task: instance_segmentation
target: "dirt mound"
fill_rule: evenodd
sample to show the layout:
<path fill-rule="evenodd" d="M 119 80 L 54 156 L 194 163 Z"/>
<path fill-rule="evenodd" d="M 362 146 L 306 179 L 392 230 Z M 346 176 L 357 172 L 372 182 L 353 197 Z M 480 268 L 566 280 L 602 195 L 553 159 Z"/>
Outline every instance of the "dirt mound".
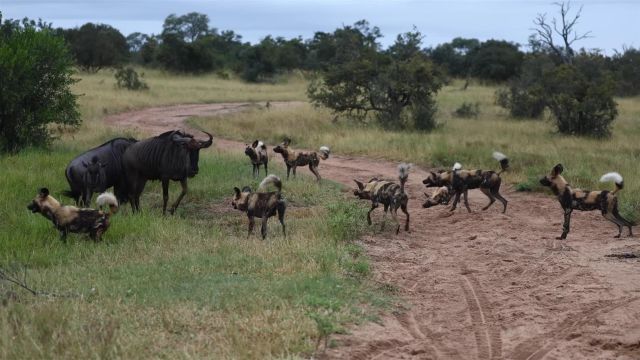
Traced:
<path fill-rule="evenodd" d="M 392 230 L 362 239 L 372 260 L 375 280 L 395 286 L 408 305 L 406 311 L 383 317 L 381 324 L 370 323 L 351 329 L 350 334 L 334 336 L 338 346 L 323 351 L 322 358 L 387 359 L 613 359 L 639 359 L 640 353 L 640 259 L 624 256 L 604 257 L 609 254 L 639 254 L 638 239 L 613 240 L 616 229 L 596 212 L 574 214 L 566 252 L 552 248 L 553 239 L 561 233 L 562 211 L 555 199 L 543 195 L 518 193 L 508 187 L 502 191 L 509 202 L 507 214 L 500 214 L 501 206 L 495 205 L 485 212 L 480 210 L 489 200 L 478 191 L 470 191 L 470 203 L 474 213 L 469 213 L 462 207 L 452 214 L 442 207 L 422 209 L 425 171 L 414 167 L 409 178 L 411 232 L 394 235 Z M 184 105 L 149 109 L 110 116 L 105 120 L 110 125 L 132 127 L 153 134 L 175 128 L 185 128 L 184 119 L 190 116 L 220 115 L 245 109 L 252 105 L 247 103 Z M 375 159 L 333 156 L 329 160 L 321 162 L 319 170 L 322 177 L 353 186 L 353 179 L 367 180 L 373 176 L 396 179 L 396 164 Z M 242 143 L 215 138 L 216 146 L 243 151 Z M 379 209 L 373 212 L 374 226 L 379 226 L 383 211 Z M 289 103 L 272 103 L 273 106 L 289 106 Z"/>

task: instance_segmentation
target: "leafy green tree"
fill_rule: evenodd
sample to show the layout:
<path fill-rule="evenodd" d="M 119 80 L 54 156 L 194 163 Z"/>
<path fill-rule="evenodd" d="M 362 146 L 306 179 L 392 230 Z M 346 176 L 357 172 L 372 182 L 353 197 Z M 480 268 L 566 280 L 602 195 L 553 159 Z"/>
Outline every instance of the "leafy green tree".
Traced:
<path fill-rule="evenodd" d="M 524 55 L 518 48 L 518 45 L 505 41 L 493 40 L 489 40 L 482 43 L 468 54 L 472 75 L 483 80 L 499 82 L 505 81 L 517 75 L 520 70 Z"/>
<path fill-rule="evenodd" d="M 441 73 L 420 49 L 422 35 L 416 31 L 400 35 L 388 51 L 380 51 L 380 46 L 377 41 L 381 36 L 378 27 L 370 28 L 367 22 L 361 21 L 351 26 L 346 26 L 334 32 L 335 54 L 319 77 L 310 84 L 308 94 L 314 104 L 325 106 L 340 114 L 365 122 L 371 113 L 378 123 L 387 128 L 410 128 L 428 130 L 434 127 L 435 102 L 433 98 L 442 85 Z"/>
<path fill-rule="evenodd" d="M 612 57 L 610 66 L 615 78 L 616 84 L 616 94 L 620 96 L 635 96 L 640 95 L 640 49 L 628 48 L 621 53 L 617 53 Z"/>
<path fill-rule="evenodd" d="M 544 76 L 556 66 L 552 59 L 548 55 L 541 53 L 533 53 L 526 56 L 521 67 L 520 75 L 509 80 L 508 88 L 498 90 L 496 94 L 496 100 L 497 104 L 509 110 L 511 116 L 515 118 L 540 118 L 543 114 L 546 107 L 546 101 L 547 95 L 544 83 Z"/>
<path fill-rule="evenodd" d="M 470 76 L 471 66 L 468 54 L 478 47 L 480 45 L 480 41 L 476 39 L 469 39 L 457 37 L 453 39 L 450 43 L 441 44 L 427 51 L 431 59 L 436 63 L 444 67 L 451 76 L 462 77 Z"/>
<path fill-rule="evenodd" d="M 216 32 L 216 29 L 209 29 L 209 19 L 207 15 L 195 12 L 192 12 L 181 16 L 176 16 L 175 14 L 171 14 L 164 20 L 162 35 L 174 35 L 178 38 L 186 42 L 193 42 L 202 37 Z"/>
<path fill-rule="evenodd" d="M 87 23 L 79 28 L 66 30 L 63 32 L 65 37 L 71 48 L 77 63 L 83 70 L 91 72 L 96 72 L 102 68 L 107 67 L 114 67 L 126 60 L 129 54 L 129 47 L 126 39 L 117 29 L 105 24 L 99 24 Z"/>
<path fill-rule="evenodd" d="M 22 26 L 16 23 L 9 25 L 3 22 L 0 15 L 0 25 L 5 30 L 11 27 L 11 31 L 3 31 L 0 37 L 0 149 L 4 152 L 16 152 L 25 147 L 45 145 L 51 141 L 50 124 L 78 126 L 80 121 L 75 95 L 71 92 L 71 85 L 76 81 L 72 78 L 73 70 L 73 59 L 68 50 L 62 37 L 56 36 L 52 30 L 47 28 L 39 29 L 29 26 Z"/>

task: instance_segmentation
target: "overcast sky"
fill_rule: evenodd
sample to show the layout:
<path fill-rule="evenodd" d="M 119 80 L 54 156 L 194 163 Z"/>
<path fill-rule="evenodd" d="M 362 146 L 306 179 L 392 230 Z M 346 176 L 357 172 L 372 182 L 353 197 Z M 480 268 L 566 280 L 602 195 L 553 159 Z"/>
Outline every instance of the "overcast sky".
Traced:
<path fill-rule="evenodd" d="M 349 0 L 140 0 L 133 1 L 111 0 L 0 0 L 0 10 L 5 18 L 41 18 L 59 27 L 76 27 L 88 22 L 106 23 L 118 28 L 125 36 L 132 32 L 157 33 L 161 32 L 163 20 L 168 14 L 175 13 L 179 15 L 194 11 L 207 14 L 211 20 L 211 26 L 223 30 L 230 29 L 240 34 L 245 41 L 255 42 L 267 35 L 310 38 L 315 31 L 331 31 L 344 24 L 352 24 L 359 19 L 367 19 L 371 24 L 379 27 L 385 36 L 381 41 L 386 45 L 392 42 L 397 34 L 411 30 L 414 24 L 425 36 L 425 45 L 435 45 L 459 36 L 482 39 L 504 39 L 526 45 L 533 21 L 537 13 L 555 14 L 554 1 L 534 0 Z M 626 46 L 640 47 L 640 0 L 573 0 L 572 5 L 576 10 L 583 4 L 582 20 L 578 26 L 579 32 L 591 31 L 594 37 L 580 42 L 580 46 L 601 49 L 608 53 Z"/>

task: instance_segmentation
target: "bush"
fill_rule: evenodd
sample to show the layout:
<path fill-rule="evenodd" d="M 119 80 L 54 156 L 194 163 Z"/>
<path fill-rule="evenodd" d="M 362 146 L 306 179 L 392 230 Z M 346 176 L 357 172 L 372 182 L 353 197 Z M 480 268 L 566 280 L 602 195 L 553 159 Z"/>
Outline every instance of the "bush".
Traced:
<path fill-rule="evenodd" d="M 149 88 L 147 84 L 142 80 L 143 74 L 139 76 L 137 72 L 131 67 L 126 67 L 124 68 L 120 68 L 115 72 L 116 86 L 118 88 L 122 88 L 130 90 L 148 90 Z"/>
<path fill-rule="evenodd" d="M 100 24 L 86 23 L 82 27 L 63 31 L 65 38 L 69 44 L 79 66 L 84 70 L 90 72 L 96 72 L 104 67 L 113 67 L 123 62 L 129 56 L 129 47 L 126 39 L 117 29 L 105 24 Z"/>
<path fill-rule="evenodd" d="M 614 84 L 610 76 L 592 77 L 574 65 L 563 64 L 546 75 L 545 79 L 548 97 L 547 103 L 555 120 L 559 132 L 565 134 L 604 137 L 610 135 L 610 126 L 617 115 L 617 105 L 613 99 L 613 92 Z"/>
<path fill-rule="evenodd" d="M 81 121 L 76 102 L 77 96 L 71 93 L 71 85 L 77 81 L 72 78 L 74 63 L 63 39 L 54 35 L 47 29 L 38 31 L 33 28 L 17 28 L 4 38 L 0 38 L 0 150 L 4 152 L 16 152 L 27 146 L 48 144 L 52 140 L 49 128 L 50 124 L 78 126 Z"/>
<path fill-rule="evenodd" d="M 545 92 L 543 78 L 544 74 L 556 66 L 553 62 L 547 55 L 533 54 L 528 57 L 523 63 L 519 76 L 511 80 L 507 89 L 500 89 L 496 91 L 496 104 L 504 108 L 509 110 L 511 116 L 517 118 L 537 118 L 541 117 L 546 106 Z"/>
<path fill-rule="evenodd" d="M 478 102 L 474 103 L 471 103 L 463 102 L 462 105 L 453 112 L 454 116 L 456 116 L 462 118 L 477 118 L 480 113 L 480 106 Z"/>

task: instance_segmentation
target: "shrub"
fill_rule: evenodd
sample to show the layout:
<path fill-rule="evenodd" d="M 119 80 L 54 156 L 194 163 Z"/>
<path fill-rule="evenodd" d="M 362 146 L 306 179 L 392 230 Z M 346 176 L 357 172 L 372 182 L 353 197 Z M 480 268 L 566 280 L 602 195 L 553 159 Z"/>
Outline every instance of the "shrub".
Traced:
<path fill-rule="evenodd" d="M 17 28 L 0 41 L 0 151 L 16 152 L 25 147 L 35 145 L 47 145 L 51 140 L 49 124 L 78 126 L 81 121 L 76 102 L 77 96 L 71 93 L 71 85 L 77 81 L 72 78 L 73 70 L 73 60 L 62 38 L 54 35 L 47 29 L 37 30 L 33 28 Z"/>
<path fill-rule="evenodd" d="M 132 67 L 127 67 L 123 68 L 119 68 L 115 73 L 116 85 L 117 88 L 124 88 L 130 90 L 148 90 L 149 88 L 147 84 L 142 80 L 143 74 L 139 75 Z"/>
<path fill-rule="evenodd" d="M 614 83 L 609 75 L 596 72 L 590 72 L 584 66 L 563 64 L 548 73 L 545 78 L 547 97 L 547 104 L 554 118 L 559 132 L 564 134 L 593 136 L 594 137 L 605 137 L 610 135 L 610 126 L 617 115 L 617 105 L 613 98 Z"/>
<path fill-rule="evenodd" d="M 454 116 L 456 116 L 462 118 L 477 118 L 480 112 L 480 106 L 478 102 L 474 103 L 463 102 L 462 105 L 453 112 Z"/>

